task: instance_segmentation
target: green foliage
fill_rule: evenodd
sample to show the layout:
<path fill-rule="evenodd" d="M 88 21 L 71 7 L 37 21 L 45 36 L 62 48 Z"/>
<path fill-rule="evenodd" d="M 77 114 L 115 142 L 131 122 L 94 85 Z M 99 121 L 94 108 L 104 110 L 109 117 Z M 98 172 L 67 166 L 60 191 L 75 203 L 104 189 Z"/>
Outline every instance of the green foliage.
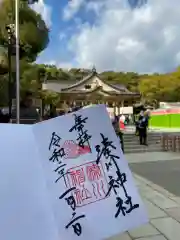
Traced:
<path fill-rule="evenodd" d="M 0 106 L 7 106 L 8 100 L 8 75 L 4 75 L 2 76 L 1 74 L 0 79 Z"/>
<path fill-rule="evenodd" d="M 19 20 L 20 24 L 19 26 L 20 36 L 20 49 L 21 57 L 27 60 L 28 61 L 34 61 L 39 53 L 45 49 L 46 48 L 49 41 L 48 32 L 49 32 L 47 27 L 46 27 L 45 23 L 42 19 L 40 14 L 38 14 L 30 8 L 26 2 L 20 0 Z M 14 7 L 15 3 L 14 0 L 3 0 L 1 4 L 0 13 L 0 45 L 7 46 L 8 42 L 8 36 L 6 28 L 7 25 L 14 23 Z"/>
<path fill-rule="evenodd" d="M 30 8 L 26 1 L 20 0 L 19 9 L 19 14 L 20 52 L 20 64 L 21 86 L 21 90 L 22 94 L 25 90 L 31 90 L 35 93 L 37 97 L 40 96 L 41 88 L 41 79 L 45 71 L 43 66 L 29 64 L 29 62 L 32 62 L 36 60 L 37 55 L 47 47 L 49 40 L 49 31 L 45 23 L 42 19 L 40 14 L 38 14 Z M 8 42 L 8 33 L 6 27 L 15 23 L 15 0 L 2 0 L 0 8 L 0 105 L 8 105 L 8 74 L 7 74 L 9 66 L 8 65 L 8 58 L 7 54 Z M 15 72 L 15 56 L 11 56 L 11 68 L 12 72 Z M 11 55 L 14 55 L 15 39 L 15 35 L 11 40 L 11 51 L 12 49 Z M 15 81 L 15 79 L 12 80 Z"/>
<path fill-rule="evenodd" d="M 57 104 L 60 99 L 60 94 L 49 91 L 42 91 L 42 83 L 46 80 L 60 80 L 67 81 L 71 80 L 71 76 L 68 72 L 61 70 L 63 69 L 58 69 L 54 66 L 41 64 L 25 64 L 23 65 L 21 71 L 21 93 L 22 93 L 28 90 L 32 91 L 36 97 L 43 99 L 45 104 L 51 104 L 49 103 Z M 24 70 L 23 69 L 24 66 Z"/>
<path fill-rule="evenodd" d="M 174 102 L 180 101 L 180 71 L 177 69 L 178 70 L 170 74 L 158 74 L 160 75 L 155 74 L 142 79 L 139 84 L 139 89 L 142 94 L 144 99 L 148 100 L 150 102 L 157 101 L 157 102 L 161 101 Z"/>
<path fill-rule="evenodd" d="M 40 95 L 41 99 L 43 99 L 45 104 L 48 105 L 52 104 L 56 106 L 59 102 L 60 100 L 60 94 L 54 92 L 48 91 L 41 91 Z"/>
<path fill-rule="evenodd" d="M 5 47 L 0 46 L 0 74 L 6 74 L 8 71 L 8 58 L 7 54 L 8 55 L 7 53 L 7 49 L 3 48 Z"/>
<path fill-rule="evenodd" d="M 126 73 L 122 72 L 116 72 L 111 71 L 107 72 L 104 72 L 100 74 L 100 77 L 106 81 L 112 83 L 118 83 L 126 86 L 129 90 L 134 91 L 138 91 L 138 85 L 140 77 L 137 73 L 131 72 Z"/>

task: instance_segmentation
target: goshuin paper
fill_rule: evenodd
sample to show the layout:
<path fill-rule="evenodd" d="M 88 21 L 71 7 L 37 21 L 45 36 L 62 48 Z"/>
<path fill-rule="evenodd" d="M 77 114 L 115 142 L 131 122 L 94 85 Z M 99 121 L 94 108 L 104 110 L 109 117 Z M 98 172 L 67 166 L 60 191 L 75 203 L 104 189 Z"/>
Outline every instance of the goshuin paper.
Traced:
<path fill-rule="evenodd" d="M 51 200 L 53 211 L 58 228 L 59 235 L 61 239 L 72 240 L 76 239 L 91 240 L 101 240 L 136 227 L 147 222 L 147 217 L 145 209 L 134 183 L 130 170 L 122 152 L 119 141 L 115 133 L 104 105 L 98 105 L 90 108 L 82 109 L 77 112 L 36 124 L 33 128 L 35 139 L 41 155 L 41 159 L 48 190 Z"/>

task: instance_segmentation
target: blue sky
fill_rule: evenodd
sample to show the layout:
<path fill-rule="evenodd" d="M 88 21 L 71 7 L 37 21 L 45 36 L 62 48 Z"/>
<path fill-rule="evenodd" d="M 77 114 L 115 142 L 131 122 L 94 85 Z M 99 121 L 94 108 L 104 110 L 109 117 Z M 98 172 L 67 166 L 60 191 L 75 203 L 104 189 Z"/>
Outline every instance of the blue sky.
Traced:
<path fill-rule="evenodd" d="M 45 50 L 39 60 L 40 61 L 47 61 L 47 63 L 51 59 L 55 61 L 57 61 L 61 58 L 63 62 L 70 61 L 71 61 L 71 54 L 67 49 L 67 40 L 70 36 L 74 30 L 75 25 L 73 21 L 64 21 L 63 18 L 63 10 L 66 4 L 67 4 L 67 0 L 57 1 L 59 0 L 46 0 L 45 3 L 52 7 L 51 20 L 52 22 L 50 28 L 50 40 L 48 48 Z"/>
<path fill-rule="evenodd" d="M 65 11 L 68 7 L 69 1 L 67 0 L 44 0 L 44 7 L 49 7 L 49 12 L 44 14 L 45 16 L 45 20 L 48 19 L 47 22 L 51 21 L 50 26 L 50 35 L 49 33 L 50 41 L 48 47 L 43 53 L 41 53 L 37 60 L 38 63 L 42 63 L 44 62 L 51 63 L 55 62 L 56 63 L 62 62 L 63 63 L 69 63 L 75 66 L 76 62 L 73 60 L 74 56 L 73 52 L 68 49 L 68 44 L 69 40 L 73 35 L 78 33 L 78 28 L 79 24 L 87 23 L 93 25 L 96 19 L 93 11 L 88 11 L 84 9 L 83 4 L 78 10 L 76 14 L 72 14 L 74 18 L 65 19 Z M 46 16 L 47 14 L 52 16 Z"/>
<path fill-rule="evenodd" d="M 37 62 L 40 63 L 54 64 L 63 68 L 79 67 L 84 68 L 91 68 L 94 64 L 98 71 L 110 70 L 127 72 L 132 71 L 144 73 L 157 72 L 166 72 L 174 70 L 180 63 L 180 35 L 179 31 L 180 19 L 180 0 L 174 0 L 173 4 L 168 0 L 151 0 L 146 4 L 139 8 L 134 9 L 129 6 L 126 0 L 38 0 L 40 1 L 31 7 L 38 12 L 41 13 L 45 21 L 50 28 L 50 42 L 48 48 L 38 57 Z M 141 1 L 146 3 L 146 0 Z"/>

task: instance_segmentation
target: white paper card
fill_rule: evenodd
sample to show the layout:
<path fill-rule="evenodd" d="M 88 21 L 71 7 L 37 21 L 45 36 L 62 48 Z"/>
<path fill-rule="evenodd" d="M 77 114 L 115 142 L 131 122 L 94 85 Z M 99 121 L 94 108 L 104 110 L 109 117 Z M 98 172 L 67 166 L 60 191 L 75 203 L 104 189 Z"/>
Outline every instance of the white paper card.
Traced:
<path fill-rule="evenodd" d="M 32 130 L 32 127 L 29 126 L 9 124 L 0 124 L 0 240 L 58 240 L 57 228 L 49 199 L 48 197 L 46 185 L 43 174 L 42 166 L 40 162 L 39 157 Z"/>
<path fill-rule="evenodd" d="M 136 227 L 148 221 L 146 211 L 135 186 L 130 170 L 121 150 L 119 141 L 116 136 L 104 104 L 90 108 L 82 109 L 74 114 L 70 114 L 33 125 L 34 133 L 39 150 L 42 156 L 42 164 L 45 171 L 45 176 L 52 203 L 53 211 L 58 228 L 60 238 L 68 240 L 73 240 L 77 239 L 84 240 L 101 240 Z"/>

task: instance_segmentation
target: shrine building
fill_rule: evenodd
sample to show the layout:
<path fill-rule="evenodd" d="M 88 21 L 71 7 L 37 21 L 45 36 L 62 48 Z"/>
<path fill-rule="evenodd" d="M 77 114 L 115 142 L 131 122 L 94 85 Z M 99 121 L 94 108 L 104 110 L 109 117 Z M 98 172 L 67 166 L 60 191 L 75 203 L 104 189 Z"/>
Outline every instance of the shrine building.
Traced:
<path fill-rule="evenodd" d="M 61 97 L 60 106 L 84 106 L 92 104 L 106 104 L 107 108 L 112 109 L 115 114 L 120 114 L 120 108 L 129 106 L 133 106 L 134 104 L 140 100 L 140 94 L 129 91 L 124 85 L 118 84 L 112 84 L 108 83 L 101 79 L 95 68 L 93 68 L 92 72 L 81 80 L 77 82 L 77 81 L 71 82 L 73 81 L 61 81 L 47 80 L 43 83 L 42 88 L 43 90 L 47 90 L 55 92 L 60 93 Z"/>

